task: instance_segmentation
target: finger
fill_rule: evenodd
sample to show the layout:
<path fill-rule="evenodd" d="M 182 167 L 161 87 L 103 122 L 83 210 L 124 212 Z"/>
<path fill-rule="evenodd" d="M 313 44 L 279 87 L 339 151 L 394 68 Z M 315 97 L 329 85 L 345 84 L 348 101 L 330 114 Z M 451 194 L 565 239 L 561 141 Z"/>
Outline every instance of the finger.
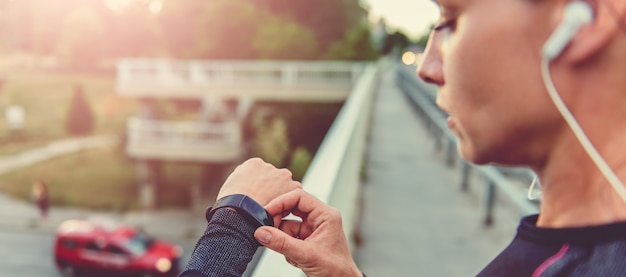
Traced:
<path fill-rule="evenodd" d="M 312 232 L 311 228 L 308 227 L 311 225 L 306 224 L 306 222 L 297 221 L 293 220 L 283 220 L 280 225 L 279 229 L 291 236 L 295 238 L 304 239 L 308 238 L 311 234 Z"/>
<path fill-rule="evenodd" d="M 281 230 L 292 237 L 296 238 L 300 238 L 301 234 L 301 228 L 302 222 L 293 220 L 283 220 L 279 226 L 280 231 Z"/>
<path fill-rule="evenodd" d="M 291 171 L 285 168 L 280 168 L 282 169 L 277 169 L 277 174 L 279 174 L 285 178 L 285 179 L 292 180 L 293 176 Z"/>
<path fill-rule="evenodd" d="M 281 215 L 287 211 L 291 212 L 298 213 L 300 217 L 306 216 L 308 214 L 312 211 L 316 209 L 324 207 L 325 204 L 313 196 L 301 189 L 295 189 L 276 198 L 264 207 L 272 216 Z"/>
<path fill-rule="evenodd" d="M 292 237 L 286 233 L 276 228 L 266 226 L 262 226 L 257 229 L 254 234 L 255 237 L 259 243 L 268 248 L 282 254 L 287 258 L 297 263 L 299 261 L 303 260 L 310 251 L 307 242 Z"/>
<path fill-rule="evenodd" d="M 285 257 L 285 260 L 290 264 L 295 267 L 298 267 L 298 264 L 294 261 L 291 259 L 287 257 Z"/>
<path fill-rule="evenodd" d="M 296 181 L 290 181 L 285 192 L 292 191 L 298 189 L 302 189 L 303 187 L 301 183 Z"/>
<path fill-rule="evenodd" d="M 293 181 L 297 184 L 295 184 L 297 189 L 303 189 L 303 184 L 302 186 L 301 182 L 297 181 Z"/>

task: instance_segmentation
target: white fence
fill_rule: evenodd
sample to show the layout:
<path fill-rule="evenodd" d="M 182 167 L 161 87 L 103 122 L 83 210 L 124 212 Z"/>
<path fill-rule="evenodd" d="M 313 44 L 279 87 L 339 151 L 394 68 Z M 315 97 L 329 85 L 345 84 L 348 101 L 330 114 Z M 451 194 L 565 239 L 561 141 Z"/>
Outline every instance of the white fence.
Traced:
<path fill-rule="evenodd" d="M 231 120 L 217 123 L 194 121 L 167 121 L 149 120 L 137 118 L 130 118 L 127 123 L 128 131 L 127 154 L 137 158 L 150 158 L 195 161 L 231 161 L 240 158 L 242 151 L 242 138 L 241 129 L 237 120 Z"/>
<path fill-rule="evenodd" d="M 325 61 L 252 61 L 230 60 L 219 61 L 215 60 L 189 60 L 137 59 L 120 59 L 117 64 L 117 89 L 120 94 L 130 96 L 146 96 L 150 93 L 159 95 L 154 91 L 175 90 L 184 95 L 181 91 L 188 90 L 195 90 L 199 94 L 211 87 L 270 87 L 295 88 L 299 91 L 301 87 L 331 88 L 335 87 L 348 88 L 352 86 L 362 72 L 366 63 L 360 62 Z"/>

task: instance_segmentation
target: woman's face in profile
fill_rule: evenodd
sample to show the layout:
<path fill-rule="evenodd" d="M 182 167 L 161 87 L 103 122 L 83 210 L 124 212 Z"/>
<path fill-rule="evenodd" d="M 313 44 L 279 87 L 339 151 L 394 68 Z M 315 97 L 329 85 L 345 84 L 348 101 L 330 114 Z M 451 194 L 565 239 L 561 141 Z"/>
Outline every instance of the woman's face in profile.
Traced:
<path fill-rule="evenodd" d="M 476 163 L 524 164 L 542 152 L 534 142 L 545 144 L 555 126 L 560 120 L 545 90 L 540 73 L 541 48 L 551 29 L 557 22 L 550 14 L 555 10 L 553 1 L 505 0 L 440 0 L 441 18 L 432 33 L 418 73 L 421 78 L 439 86 L 437 104 L 450 115 L 448 125 L 458 138 L 459 153 L 467 160 Z"/>

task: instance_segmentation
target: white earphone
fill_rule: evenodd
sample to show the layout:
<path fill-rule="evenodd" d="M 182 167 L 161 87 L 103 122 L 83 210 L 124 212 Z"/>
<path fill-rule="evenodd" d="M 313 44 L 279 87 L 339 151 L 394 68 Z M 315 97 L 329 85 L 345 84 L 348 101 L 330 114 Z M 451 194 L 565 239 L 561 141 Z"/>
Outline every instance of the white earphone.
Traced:
<path fill-rule="evenodd" d="M 584 149 L 618 195 L 626 203 L 626 188 L 622 182 L 613 171 L 590 141 L 575 118 L 569 110 L 561 98 L 552 80 L 549 67 L 550 61 L 559 56 L 563 50 L 569 43 L 573 37 L 583 25 L 591 23 L 593 19 L 593 11 L 589 4 L 579 1 L 575 1 L 567 4 L 562 21 L 549 38 L 544 45 L 542 50 L 543 60 L 541 66 L 541 71 L 545 86 L 551 99 L 562 116 Z M 529 198 L 533 197 L 532 191 L 536 180 L 533 181 L 529 189 Z"/>
<path fill-rule="evenodd" d="M 567 4 L 565 8 L 563 18 L 561 22 L 545 43 L 543 47 L 542 54 L 545 59 L 551 60 L 559 56 L 562 51 L 581 27 L 586 24 L 590 24 L 593 19 L 593 10 L 589 4 L 581 1 L 574 1 Z"/>

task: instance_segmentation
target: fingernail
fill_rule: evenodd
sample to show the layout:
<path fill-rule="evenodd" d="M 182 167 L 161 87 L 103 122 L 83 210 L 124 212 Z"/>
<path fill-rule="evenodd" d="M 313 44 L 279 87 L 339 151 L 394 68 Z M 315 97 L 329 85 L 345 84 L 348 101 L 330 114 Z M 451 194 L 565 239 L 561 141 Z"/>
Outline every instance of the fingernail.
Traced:
<path fill-rule="evenodd" d="M 260 242 L 264 244 L 268 244 L 272 237 L 272 234 L 269 232 L 265 230 L 260 229 L 258 232 L 257 236 Z"/>

